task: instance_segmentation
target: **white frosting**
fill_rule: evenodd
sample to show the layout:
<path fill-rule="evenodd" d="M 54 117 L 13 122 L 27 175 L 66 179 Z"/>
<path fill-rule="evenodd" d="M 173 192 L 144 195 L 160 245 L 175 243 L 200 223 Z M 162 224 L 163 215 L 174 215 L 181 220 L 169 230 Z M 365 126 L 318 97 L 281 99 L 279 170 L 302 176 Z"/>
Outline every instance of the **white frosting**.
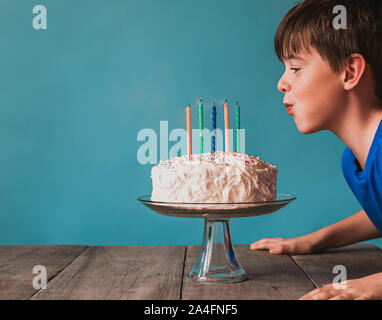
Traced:
<path fill-rule="evenodd" d="M 276 189 L 277 171 L 276 167 L 260 159 L 261 158 L 233 152 L 229 153 L 218 151 L 212 154 L 208 153 L 196 155 L 178 157 L 163 161 L 152 168 L 151 175 L 153 187 L 151 200 L 156 201 L 166 202 L 205 203 L 243 202 L 264 201 L 269 201 L 276 200 Z"/>

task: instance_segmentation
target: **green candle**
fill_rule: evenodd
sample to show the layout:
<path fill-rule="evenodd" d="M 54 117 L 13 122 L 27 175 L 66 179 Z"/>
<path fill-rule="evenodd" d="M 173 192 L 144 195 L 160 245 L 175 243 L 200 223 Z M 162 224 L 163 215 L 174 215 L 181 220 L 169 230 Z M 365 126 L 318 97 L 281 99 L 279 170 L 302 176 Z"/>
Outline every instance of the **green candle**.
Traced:
<path fill-rule="evenodd" d="M 200 137 L 200 153 L 203 153 L 203 146 L 204 142 L 203 135 L 204 128 L 203 119 L 203 108 L 202 99 L 200 99 L 199 110 L 199 119 Z"/>
<path fill-rule="evenodd" d="M 236 136 L 237 140 L 236 143 L 236 150 L 239 154 L 240 150 L 240 105 L 239 107 L 237 100 L 236 102 Z"/>

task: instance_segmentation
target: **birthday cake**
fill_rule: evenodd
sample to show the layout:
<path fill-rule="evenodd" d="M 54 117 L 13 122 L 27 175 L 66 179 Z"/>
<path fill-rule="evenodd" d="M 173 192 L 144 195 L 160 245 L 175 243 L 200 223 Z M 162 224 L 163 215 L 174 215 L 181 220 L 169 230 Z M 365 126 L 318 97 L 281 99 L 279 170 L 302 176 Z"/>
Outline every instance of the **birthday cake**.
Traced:
<path fill-rule="evenodd" d="M 151 197 L 151 201 L 167 202 L 190 203 L 225 203 L 271 201 L 276 199 L 277 168 L 271 164 L 264 161 L 257 157 L 239 153 L 233 152 L 226 153 L 221 151 L 217 151 L 213 153 L 192 154 L 159 161 L 161 162 L 152 168 L 151 175 L 153 188 Z"/>

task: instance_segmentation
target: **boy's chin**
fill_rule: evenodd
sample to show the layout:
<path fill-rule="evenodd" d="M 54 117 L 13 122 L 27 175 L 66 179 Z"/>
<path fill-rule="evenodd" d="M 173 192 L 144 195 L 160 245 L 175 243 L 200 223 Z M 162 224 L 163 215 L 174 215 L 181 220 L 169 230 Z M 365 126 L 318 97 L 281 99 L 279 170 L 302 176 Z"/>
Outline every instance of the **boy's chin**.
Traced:
<path fill-rule="evenodd" d="M 316 126 L 306 123 L 297 123 L 296 121 L 296 126 L 299 131 L 303 134 L 311 134 L 320 131 L 321 129 Z"/>

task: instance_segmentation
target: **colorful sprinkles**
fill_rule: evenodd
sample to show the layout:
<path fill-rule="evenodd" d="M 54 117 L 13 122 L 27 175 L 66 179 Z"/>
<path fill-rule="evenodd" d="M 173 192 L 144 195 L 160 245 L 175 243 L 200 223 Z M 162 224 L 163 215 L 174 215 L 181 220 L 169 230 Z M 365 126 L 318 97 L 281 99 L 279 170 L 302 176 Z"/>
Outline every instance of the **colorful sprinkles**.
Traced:
<path fill-rule="evenodd" d="M 212 163 L 216 165 L 230 165 L 239 163 L 243 163 L 247 166 L 258 166 L 261 168 L 266 168 L 268 164 L 259 157 L 249 155 L 235 152 L 226 153 L 221 151 L 217 151 L 213 153 L 206 153 L 187 155 L 182 156 L 160 161 L 158 166 L 162 166 L 169 169 L 173 169 L 180 165 L 185 165 L 198 163 L 203 162 L 208 162 Z"/>

